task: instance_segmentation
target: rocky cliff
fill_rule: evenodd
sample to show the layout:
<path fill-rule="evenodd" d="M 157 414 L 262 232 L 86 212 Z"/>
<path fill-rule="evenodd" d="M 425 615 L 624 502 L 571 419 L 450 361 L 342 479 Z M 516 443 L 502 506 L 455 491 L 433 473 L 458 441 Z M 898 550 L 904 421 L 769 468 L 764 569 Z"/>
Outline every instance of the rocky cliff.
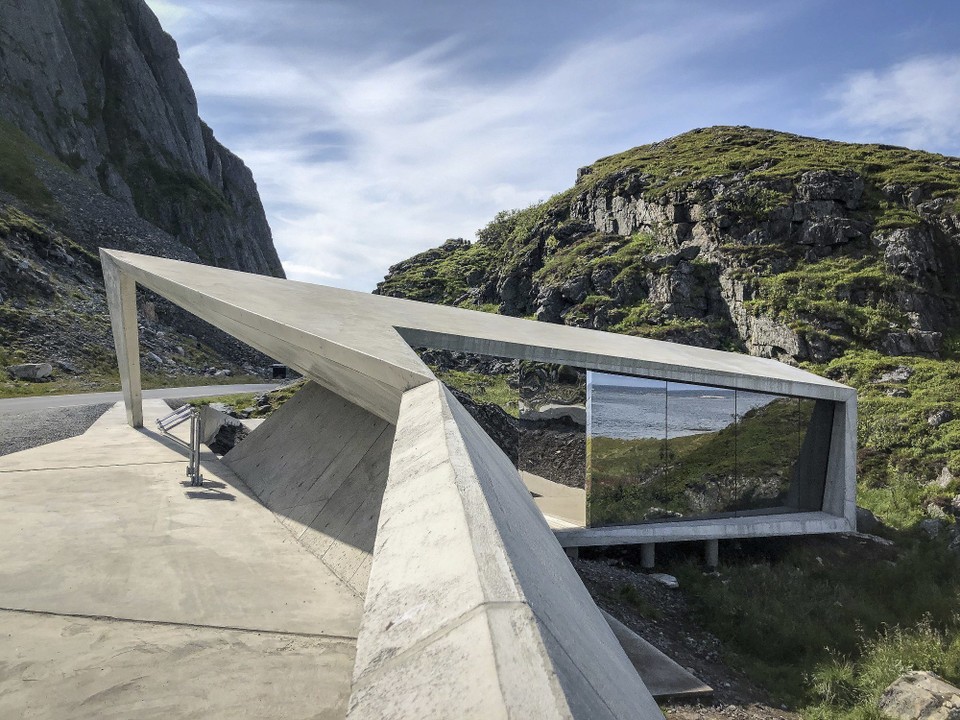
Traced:
<path fill-rule="evenodd" d="M 117 248 L 277 276 L 284 276 L 251 172 L 237 157 L 221 145 L 198 115 L 195 95 L 178 58 L 177 46 L 142 0 L 5 0 L 0 3 L 0 362 L 51 361 L 72 390 L 113 382 L 112 345 L 97 252 L 99 247 Z M 167 304 L 144 295 L 141 340 L 147 351 L 144 362 L 148 382 L 169 383 L 176 376 L 212 374 L 211 368 L 241 372 L 263 365 L 267 360 Z M 12 381 L 0 383 L 0 395 L 28 391 Z"/>
<path fill-rule="evenodd" d="M 857 385 L 861 395 L 861 497 L 884 516 L 923 511 L 940 518 L 949 502 L 926 483 L 960 473 L 960 408 L 956 395 L 960 372 L 960 159 L 889 146 L 845 144 L 741 126 L 702 129 L 603 159 L 579 171 L 573 188 L 528 209 L 501 213 L 477 234 L 477 241 L 453 240 L 393 267 L 376 292 L 772 357 Z M 952 480 L 946 481 L 941 495 L 956 491 Z"/>
<path fill-rule="evenodd" d="M 283 275 L 252 175 L 242 162 L 219 143 L 198 115 L 196 98 L 179 58 L 177 46 L 142 0 L 11 0 L 0 5 L 0 115 L 21 130 L 27 137 L 105 194 L 120 201 L 190 249 L 205 263 L 278 276 Z"/>
<path fill-rule="evenodd" d="M 609 158 L 580 170 L 574 188 L 528 210 L 502 213 L 478 234 L 478 242 L 453 241 L 394 267 L 376 291 L 474 307 L 495 305 L 498 312 L 576 325 L 736 349 L 792 361 L 833 359 L 850 346 L 873 346 L 892 354 L 937 354 L 956 317 L 960 279 L 960 160 L 898 148 L 837 143 L 754 129 L 721 127 L 701 130 Z"/>

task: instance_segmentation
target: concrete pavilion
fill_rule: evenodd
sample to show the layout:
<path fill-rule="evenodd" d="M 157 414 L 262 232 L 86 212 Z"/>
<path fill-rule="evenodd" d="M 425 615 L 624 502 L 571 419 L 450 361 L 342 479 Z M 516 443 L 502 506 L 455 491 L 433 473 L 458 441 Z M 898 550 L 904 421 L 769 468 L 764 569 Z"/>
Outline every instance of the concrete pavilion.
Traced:
<path fill-rule="evenodd" d="M 309 551 L 362 599 L 347 717 L 559 717 L 597 718 L 660 717 L 656 703 L 564 554 L 564 547 L 695 540 L 734 538 L 838 532 L 855 530 L 856 394 L 851 388 L 772 360 L 354 292 L 104 249 L 101 253 L 129 426 L 143 425 L 135 291 L 139 284 L 303 374 L 312 382 L 222 460 Z M 432 348 L 574 366 L 588 371 L 808 401 L 811 408 L 793 473 L 785 507 L 611 526 L 550 528 L 513 464 L 413 350 Z"/>

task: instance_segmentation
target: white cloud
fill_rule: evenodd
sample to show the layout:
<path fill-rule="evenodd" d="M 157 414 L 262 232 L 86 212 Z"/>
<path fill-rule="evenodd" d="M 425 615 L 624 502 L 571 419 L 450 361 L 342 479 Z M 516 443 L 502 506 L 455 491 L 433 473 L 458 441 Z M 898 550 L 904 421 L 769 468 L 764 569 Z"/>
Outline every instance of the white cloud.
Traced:
<path fill-rule="evenodd" d="M 167 32 L 172 33 L 178 29 L 183 21 L 187 19 L 190 14 L 190 9 L 184 6 L 170 0 L 146 0 L 147 4 L 157 16 L 160 21 L 162 26 Z"/>
<path fill-rule="evenodd" d="M 393 58 L 377 51 L 346 53 L 338 49 L 271 42 L 250 32 L 247 36 L 211 32 L 186 45 L 182 55 L 201 103 L 201 110 L 215 128 L 238 126 L 220 138 L 253 169 L 284 266 L 292 279 L 319 280 L 369 291 L 391 264 L 455 236 L 470 237 L 499 210 L 527 206 L 571 185 L 577 167 L 608 153 L 626 149 L 625 136 L 638 143 L 663 138 L 665 130 L 690 117 L 683 130 L 720 116 L 724 109 L 756 102 L 759 88 L 751 85 L 697 87 L 677 81 L 673 70 L 717 42 L 732 43 L 763 21 L 758 15 L 677 17 L 675 26 L 650 33 L 601 37 L 568 48 L 548 64 L 504 73 L 470 73 L 482 59 L 461 41 L 450 39 Z M 210 3 L 199 3 L 198 13 L 211 17 Z M 231 117 L 238 107 L 249 115 Z"/>
<path fill-rule="evenodd" d="M 915 57 L 882 70 L 861 71 L 849 74 L 829 95 L 838 107 L 830 119 L 851 129 L 862 139 L 876 141 L 880 138 L 888 141 L 913 147 L 955 153 L 960 145 L 960 55 Z"/>

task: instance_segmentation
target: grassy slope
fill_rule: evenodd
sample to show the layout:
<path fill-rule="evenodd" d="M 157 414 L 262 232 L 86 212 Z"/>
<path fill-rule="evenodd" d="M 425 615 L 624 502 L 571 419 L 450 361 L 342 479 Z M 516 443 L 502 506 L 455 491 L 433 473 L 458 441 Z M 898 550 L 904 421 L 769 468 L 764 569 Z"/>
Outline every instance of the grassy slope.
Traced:
<path fill-rule="evenodd" d="M 422 253 L 383 282 L 382 293 L 487 310 L 467 293 L 534 263 L 531 276 L 535 283 L 555 285 L 605 266 L 614 267 L 619 281 L 650 272 L 645 257 L 662 248 L 655 236 L 638 234 L 628 238 L 597 233 L 576 233 L 578 224 L 570 220 L 570 204 L 595 187 L 627 187 L 651 200 L 680 191 L 696 199 L 702 181 L 718 179 L 727 186 L 718 204 L 740 222 L 761 222 L 791 199 L 781 190 L 773 189 L 809 170 L 855 170 L 867 181 L 858 218 L 881 230 L 915 225 L 921 220 L 915 211 L 887 199 L 881 191 L 885 186 L 923 187 L 930 197 L 960 198 L 960 159 L 891 146 L 846 144 L 751 128 L 716 127 L 695 131 L 596 161 L 572 188 L 530 208 L 503 212 L 478 233 L 478 242 Z M 869 342 L 892 324 L 903 326 L 906 318 L 896 307 L 875 300 L 895 289 L 906 289 L 906 282 L 885 271 L 878 251 L 867 243 L 852 243 L 831 257 L 813 263 L 802 259 L 802 249 L 775 243 L 733 244 L 722 251 L 740 260 L 742 278 L 757 282 L 758 297 L 747 306 L 753 314 L 775 316 L 803 335 L 826 338 L 844 346 L 861 341 Z M 644 301 L 623 307 L 608 296 L 591 296 L 570 311 L 568 322 L 587 316 L 598 307 L 606 307 L 611 331 L 654 337 L 669 337 L 676 331 L 719 330 L 701 319 L 665 317 Z M 791 264 L 790 272 L 772 275 L 763 271 L 771 262 L 785 259 Z M 836 297 L 863 297 L 857 304 L 837 301 Z M 759 183 L 741 191 L 747 180 Z"/>

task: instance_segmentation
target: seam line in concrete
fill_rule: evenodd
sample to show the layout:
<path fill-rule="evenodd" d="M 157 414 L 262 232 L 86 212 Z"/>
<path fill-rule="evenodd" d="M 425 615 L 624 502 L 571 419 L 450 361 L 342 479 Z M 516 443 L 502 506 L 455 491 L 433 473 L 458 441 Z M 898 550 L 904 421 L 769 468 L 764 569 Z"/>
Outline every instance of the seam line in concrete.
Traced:
<path fill-rule="evenodd" d="M 130 618 L 106 615 L 62 612 L 0 606 L 0 612 L 9 612 L 43 616 L 93 620 L 98 621 L 153 625 L 167 627 L 185 627 L 195 629 L 221 630 L 248 633 L 291 636 L 339 641 L 356 641 L 356 636 L 267 629 L 232 626 Z"/>
<path fill-rule="evenodd" d="M 138 463 L 124 463 L 110 464 L 57 467 L 24 468 L 7 470 L 0 470 L 0 474 L 8 474 L 24 472 L 58 471 L 105 468 L 120 467 L 143 467 L 155 465 L 178 464 L 187 464 L 187 460 L 172 460 L 168 461 L 162 461 Z"/>
<path fill-rule="evenodd" d="M 437 640 L 449 634 L 487 609 L 496 609 L 507 607 L 530 608 L 526 602 L 518 601 L 487 601 L 479 604 L 468 610 L 397 654 L 391 657 L 378 667 L 365 671 L 353 681 L 353 693 L 356 689 L 369 683 L 371 678 L 402 662 L 408 657 L 418 652 L 422 649 L 432 644 Z"/>

